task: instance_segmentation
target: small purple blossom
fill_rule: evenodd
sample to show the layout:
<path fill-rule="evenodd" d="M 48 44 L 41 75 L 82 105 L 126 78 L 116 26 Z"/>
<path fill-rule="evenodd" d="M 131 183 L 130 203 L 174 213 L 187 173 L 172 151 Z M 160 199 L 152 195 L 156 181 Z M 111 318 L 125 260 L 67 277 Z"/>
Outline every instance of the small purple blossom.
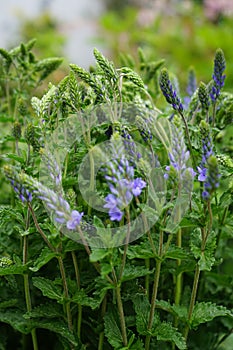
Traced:
<path fill-rule="evenodd" d="M 82 213 L 80 213 L 76 210 L 74 210 L 71 212 L 71 216 L 70 220 L 67 221 L 66 226 L 69 230 L 74 230 L 78 225 L 79 227 L 82 217 L 84 215 L 83 211 Z"/>
<path fill-rule="evenodd" d="M 31 202 L 33 198 L 32 196 L 32 192 L 31 192 L 22 185 L 24 184 L 17 183 L 15 180 L 11 179 L 10 182 L 15 192 L 18 196 L 21 201 L 24 202 Z"/>
<path fill-rule="evenodd" d="M 129 205 L 133 198 L 140 195 L 144 187 L 146 187 L 146 182 L 139 178 L 134 179 L 134 168 L 124 154 L 124 153 L 119 157 L 120 153 L 117 154 L 116 149 L 119 148 L 118 142 L 117 135 L 113 134 L 112 139 L 113 148 L 113 152 L 114 158 L 107 165 L 105 169 L 103 169 L 104 175 L 109 187 L 111 193 L 105 197 L 105 202 L 104 208 L 109 209 L 110 220 L 115 221 L 120 221 L 123 216 L 123 209 Z"/>

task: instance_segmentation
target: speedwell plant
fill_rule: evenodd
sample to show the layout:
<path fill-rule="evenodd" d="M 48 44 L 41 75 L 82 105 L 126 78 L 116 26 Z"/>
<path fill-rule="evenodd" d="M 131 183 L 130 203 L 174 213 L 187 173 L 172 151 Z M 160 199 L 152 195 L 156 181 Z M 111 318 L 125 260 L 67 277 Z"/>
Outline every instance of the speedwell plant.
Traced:
<path fill-rule="evenodd" d="M 232 121 L 233 95 L 224 91 L 226 62 L 222 50 L 217 49 L 213 63 L 213 74 L 209 82 L 199 82 L 192 68 L 188 73 L 187 93 L 180 93 L 177 78 L 169 73 L 162 60 L 154 62 L 148 61 L 140 48 L 138 64 L 131 61 L 130 66 L 116 67 L 95 48 L 96 65 L 88 71 L 74 64 L 70 64 L 70 73 L 56 85 L 50 83 L 43 96 L 35 96 L 36 89 L 46 77 L 60 65 L 62 59 L 54 58 L 39 60 L 32 54 L 33 40 L 10 51 L 1 49 L 1 95 L 0 120 L 3 126 L 1 133 L 1 146 L 0 267 L 0 349 L 91 349 L 95 350 L 211 349 L 231 349 L 226 345 L 231 336 L 233 327 L 232 264 L 233 222 L 232 218 L 233 168 Z"/>

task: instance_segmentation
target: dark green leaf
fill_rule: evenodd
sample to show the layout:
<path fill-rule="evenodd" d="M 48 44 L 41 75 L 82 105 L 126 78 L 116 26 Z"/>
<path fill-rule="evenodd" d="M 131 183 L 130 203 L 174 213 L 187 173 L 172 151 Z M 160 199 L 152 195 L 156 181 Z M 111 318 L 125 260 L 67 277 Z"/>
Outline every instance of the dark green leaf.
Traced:
<path fill-rule="evenodd" d="M 45 265 L 51 260 L 58 255 L 56 253 L 51 251 L 48 247 L 44 247 L 39 256 L 34 263 L 34 266 L 29 268 L 34 272 L 37 272 L 39 269 Z"/>
<path fill-rule="evenodd" d="M 42 294 L 47 297 L 51 299 L 54 299 L 61 303 L 62 303 L 64 299 L 59 288 L 58 288 L 54 282 L 54 281 L 41 277 L 34 277 L 32 278 L 33 284 L 34 286 L 41 290 Z"/>

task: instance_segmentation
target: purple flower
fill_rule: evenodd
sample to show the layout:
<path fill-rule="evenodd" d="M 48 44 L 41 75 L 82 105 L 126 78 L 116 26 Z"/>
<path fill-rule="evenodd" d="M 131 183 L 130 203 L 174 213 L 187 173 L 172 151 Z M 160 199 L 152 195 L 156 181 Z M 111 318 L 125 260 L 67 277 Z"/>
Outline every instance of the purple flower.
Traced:
<path fill-rule="evenodd" d="M 198 179 L 201 183 L 202 182 L 206 181 L 207 175 L 207 168 L 205 168 L 197 167 L 199 174 Z"/>
<path fill-rule="evenodd" d="M 139 196 L 146 185 L 146 182 L 139 178 L 134 179 L 134 167 L 129 162 L 123 153 L 120 157 L 120 153 L 117 154 L 116 150 L 119 146 L 118 143 L 115 147 L 114 143 L 118 142 L 117 135 L 113 134 L 112 139 L 113 149 L 113 153 L 114 157 L 111 162 L 108 163 L 105 169 L 102 170 L 105 172 L 105 179 L 106 179 L 111 193 L 105 197 L 105 202 L 104 208 L 109 209 L 110 220 L 115 221 L 120 221 L 123 216 L 123 209 L 130 203 L 134 196 Z"/>
<path fill-rule="evenodd" d="M 18 196 L 21 201 L 24 202 L 31 202 L 33 198 L 31 192 L 22 185 L 24 184 L 17 183 L 15 180 L 11 179 L 10 182 L 15 192 Z"/>
<path fill-rule="evenodd" d="M 76 210 L 73 210 L 71 213 L 71 219 L 67 221 L 66 226 L 68 229 L 73 230 L 77 227 L 75 226 L 79 226 L 81 221 L 83 215 L 84 215 L 83 211 L 82 213 L 80 213 Z"/>
<path fill-rule="evenodd" d="M 132 183 L 132 192 L 134 196 L 139 196 L 141 194 L 142 190 L 142 189 L 146 187 L 146 182 L 144 181 L 140 178 L 136 178 Z"/>

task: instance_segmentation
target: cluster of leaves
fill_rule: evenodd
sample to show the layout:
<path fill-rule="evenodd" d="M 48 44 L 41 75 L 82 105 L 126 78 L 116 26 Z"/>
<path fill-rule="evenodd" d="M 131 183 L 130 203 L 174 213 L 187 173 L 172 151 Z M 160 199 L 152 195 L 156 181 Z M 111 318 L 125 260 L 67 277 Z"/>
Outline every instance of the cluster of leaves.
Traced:
<path fill-rule="evenodd" d="M 0 349 L 16 348 L 31 349 L 31 338 L 34 349 L 135 349 L 200 349 L 200 343 L 209 349 L 221 349 L 221 344 L 232 333 L 232 283 L 231 263 L 233 258 L 232 247 L 232 146 L 229 141 L 233 95 L 226 92 L 220 95 L 213 131 L 213 140 L 217 151 L 221 176 L 221 185 L 213 198 L 207 204 L 200 195 L 200 184 L 196 180 L 189 210 L 172 232 L 166 226 L 174 206 L 173 199 L 177 197 L 176 184 L 170 181 L 165 199 L 158 200 L 154 193 L 149 194 L 157 206 L 162 206 L 158 220 L 151 230 L 128 246 L 123 247 L 99 248 L 75 242 L 75 234 L 68 237 L 50 220 L 40 200 L 35 198 L 31 203 L 22 203 L 1 179 L 4 194 L 0 211 L 0 320 L 1 326 Z M 63 170 L 63 188 L 66 198 L 72 206 L 85 213 L 82 225 L 94 224 L 101 239 L 106 239 L 102 233 L 115 224 L 106 219 L 106 214 L 89 207 L 82 198 L 77 182 L 80 164 L 90 148 L 109 139 L 113 129 L 119 132 L 126 130 L 134 140 L 149 148 L 160 159 L 163 168 L 168 162 L 166 143 L 156 137 L 145 141 L 141 134 L 141 128 L 127 122 L 127 113 L 135 112 L 143 119 L 145 111 L 157 111 L 154 103 L 159 96 L 158 73 L 164 61 L 148 61 L 143 51 L 139 50 L 140 74 L 135 71 L 135 62 L 126 55 L 122 57 L 125 66 L 118 68 L 95 49 L 96 66 L 89 71 L 75 65 L 70 64 L 70 73 L 57 85 L 49 84 L 48 89 L 42 97 L 31 96 L 33 88 L 61 63 L 60 59 L 46 59 L 38 62 L 31 52 L 34 40 L 9 52 L 1 50 L 1 69 L 3 73 L 1 122 L 9 129 L 7 135 L 1 136 L 1 149 L 4 156 L 2 162 L 12 163 L 17 170 L 37 178 L 40 155 L 38 151 L 51 136 L 60 123 L 69 121 L 69 116 L 102 105 L 128 104 L 130 111 L 126 109 L 124 118 L 99 125 L 95 125 L 76 142 L 66 158 Z M 196 90 L 193 95 L 185 116 L 190 134 L 194 157 L 197 163 L 201 160 L 200 151 L 199 122 L 205 118 Z M 136 215 L 142 209 L 148 210 L 148 221 L 158 214 L 144 204 L 132 203 L 132 215 Z M 199 278 L 198 303 L 192 300 L 198 273 Z M 167 122 L 173 111 L 169 108 L 160 113 L 162 120 Z M 148 164 L 141 162 L 138 171 L 141 176 Z M 27 131 L 25 136 L 16 132 L 18 125 Z M 210 232 L 203 246 L 203 233 L 206 229 Z M 104 191 L 101 180 L 97 175 L 98 189 Z M 22 114 L 22 99 L 26 106 Z M 155 171 L 153 182 L 155 186 L 157 180 Z M 27 103 L 31 99 L 31 108 Z"/>

